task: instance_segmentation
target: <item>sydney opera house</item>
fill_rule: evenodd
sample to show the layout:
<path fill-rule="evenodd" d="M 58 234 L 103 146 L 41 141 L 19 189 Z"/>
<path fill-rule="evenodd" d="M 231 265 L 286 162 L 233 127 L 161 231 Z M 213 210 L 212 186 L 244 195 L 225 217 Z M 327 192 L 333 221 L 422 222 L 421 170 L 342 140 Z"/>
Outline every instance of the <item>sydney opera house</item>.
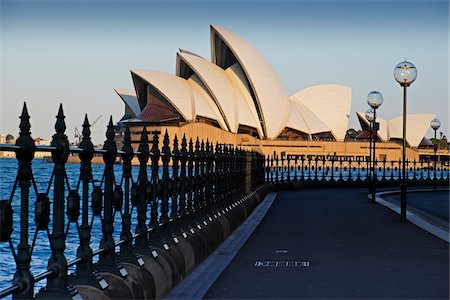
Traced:
<path fill-rule="evenodd" d="M 138 142 L 138 136 L 144 126 L 151 130 L 167 130 L 173 135 L 204 138 L 214 142 L 226 143 L 249 147 L 258 148 L 265 153 L 271 153 L 275 150 L 314 155 L 336 155 L 362 157 L 368 155 L 367 142 L 355 143 L 341 143 L 345 139 L 348 126 L 352 95 L 351 87 L 338 84 L 320 84 L 300 90 L 292 95 L 288 95 L 276 73 L 268 61 L 251 45 L 233 32 L 212 24 L 210 28 L 211 61 L 189 51 L 180 49 L 176 56 L 176 73 L 172 74 L 155 71 L 131 70 L 134 89 L 119 89 L 115 90 L 125 104 L 125 114 L 118 124 L 118 128 L 130 127 L 135 136 L 134 140 Z M 422 130 L 412 132 L 420 132 L 420 137 L 411 137 L 410 145 L 416 145 L 416 141 L 422 139 L 430 121 L 435 115 L 422 115 L 419 119 L 424 120 Z M 384 141 L 389 141 L 387 125 L 392 123 L 390 132 L 401 129 L 395 121 L 381 123 L 380 138 Z M 394 144 L 379 153 L 396 159 L 400 145 Z"/>

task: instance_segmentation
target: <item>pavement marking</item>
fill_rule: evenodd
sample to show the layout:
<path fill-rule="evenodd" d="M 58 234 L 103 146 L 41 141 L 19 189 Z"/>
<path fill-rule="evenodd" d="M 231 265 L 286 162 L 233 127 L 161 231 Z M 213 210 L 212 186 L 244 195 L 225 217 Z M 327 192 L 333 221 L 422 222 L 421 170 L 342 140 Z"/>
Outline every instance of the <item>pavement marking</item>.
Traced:
<path fill-rule="evenodd" d="M 301 261 L 261 261 L 259 260 L 255 262 L 254 267 L 308 267 L 310 266 L 310 262 L 305 260 Z"/>
<path fill-rule="evenodd" d="M 264 217 L 276 198 L 277 193 L 269 193 L 240 226 L 234 230 L 222 244 L 214 251 L 210 255 L 173 289 L 169 295 L 164 299 L 202 299 L 210 288 L 236 255 L 241 248 L 251 235 Z"/>
<path fill-rule="evenodd" d="M 428 221 L 421 217 L 408 210 L 407 209 L 406 216 L 408 221 L 428 232 L 445 241 L 450 244 L 450 239 L 449 232 L 442 229 L 428 222 Z M 400 214 L 400 208 L 399 206 L 385 200 L 381 197 L 384 196 L 394 194 L 398 194 L 400 191 L 387 191 L 381 192 L 376 193 L 375 200 L 378 203 L 392 210 L 398 214 Z M 426 189 L 422 190 L 412 190 L 411 192 L 422 192 L 433 191 L 431 190 Z M 371 194 L 367 196 L 371 199 Z"/>

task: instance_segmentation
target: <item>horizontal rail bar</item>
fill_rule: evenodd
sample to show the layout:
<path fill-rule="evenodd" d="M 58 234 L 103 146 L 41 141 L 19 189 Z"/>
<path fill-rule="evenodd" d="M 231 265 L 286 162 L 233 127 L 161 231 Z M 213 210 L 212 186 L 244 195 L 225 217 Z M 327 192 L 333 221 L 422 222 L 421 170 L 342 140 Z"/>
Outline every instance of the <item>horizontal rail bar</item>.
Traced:
<path fill-rule="evenodd" d="M 0 298 L 6 297 L 7 296 L 20 289 L 20 286 L 17 284 L 16 284 L 11 285 L 11 286 L 0 291 Z"/>
<path fill-rule="evenodd" d="M 56 151 L 57 149 L 57 147 L 44 145 L 38 145 L 40 146 L 36 146 L 36 151 L 39 152 L 47 152 Z"/>
<path fill-rule="evenodd" d="M 0 150 L 5 151 L 14 151 L 14 152 L 19 150 L 23 148 L 22 147 L 14 144 L 0 144 Z"/>
<path fill-rule="evenodd" d="M 107 249 L 103 247 L 98 249 L 97 249 L 92 252 L 93 256 L 100 254 L 106 251 Z"/>
<path fill-rule="evenodd" d="M 70 267 L 78 263 L 83 261 L 83 258 L 79 257 L 76 258 L 67 262 L 67 266 Z"/>
<path fill-rule="evenodd" d="M 39 274 L 34 278 L 35 280 L 35 282 L 37 282 L 41 280 L 45 279 L 49 276 L 55 274 L 56 274 L 56 270 L 52 269 L 49 269 Z"/>

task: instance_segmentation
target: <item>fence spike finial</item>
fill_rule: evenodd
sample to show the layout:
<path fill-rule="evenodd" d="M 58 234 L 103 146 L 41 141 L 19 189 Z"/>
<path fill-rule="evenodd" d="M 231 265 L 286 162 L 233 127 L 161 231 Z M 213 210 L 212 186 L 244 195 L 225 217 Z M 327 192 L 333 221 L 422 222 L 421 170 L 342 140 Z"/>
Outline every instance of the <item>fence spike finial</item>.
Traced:
<path fill-rule="evenodd" d="M 62 134 L 64 133 L 66 129 L 66 125 L 64 120 L 65 118 L 63 110 L 63 107 L 62 102 L 59 107 L 58 113 L 56 117 L 57 119 L 56 123 L 55 124 L 55 130 L 57 134 Z"/>

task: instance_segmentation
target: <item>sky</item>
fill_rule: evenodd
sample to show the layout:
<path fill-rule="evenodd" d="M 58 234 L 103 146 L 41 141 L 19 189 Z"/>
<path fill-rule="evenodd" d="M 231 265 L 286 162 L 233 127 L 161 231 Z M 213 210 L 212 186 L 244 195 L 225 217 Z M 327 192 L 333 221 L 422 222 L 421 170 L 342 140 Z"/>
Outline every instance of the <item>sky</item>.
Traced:
<path fill-rule="evenodd" d="M 124 115 L 124 104 L 112 89 L 133 87 L 129 70 L 156 70 L 175 74 L 175 54 L 179 48 L 190 50 L 206 58 L 210 58 L 209 24 L 215 24 L 232 31 L 254 46 L 271 63 L 290 95 L 301 89 L 317 84 L 336 83 L 350 86 L 353 90 L 349 127 L 360 128 L 354 112 L 367 110 L 366 96 L 375 89 L 383 94 L 384 102 L 377 112 L 378 116 L 387 119 L 402 115 L 402 89 L 393 78 L 393 70 L 396 64 L 406 59 L 415 64 L 418 71 L 418 77 L 408 90 L 408 113 L 436 113 L 442 124 L 441 130 L 449 137 L 449 99 L 448 95 L 449 43 L 449 2 L 445 0 L 410 1 L 406 0 L 382 1 L 357 0 L 349 1 L 255 1 L 106 1 L 10 1 L 0 0 L 0 133 L 17 134 L 22 105 L 25 100 L 31 116 L 32 136 L 51 139 L 59 103 L 63 103 L 69 140 L 73 142 L 75 126 L 80 129 L 86 112 L 91 121 L 103 115 L 92 129 L 93 143 L 101 143 L 105 140 L 106 126 L 111 115 L 115 123 Z"/>

